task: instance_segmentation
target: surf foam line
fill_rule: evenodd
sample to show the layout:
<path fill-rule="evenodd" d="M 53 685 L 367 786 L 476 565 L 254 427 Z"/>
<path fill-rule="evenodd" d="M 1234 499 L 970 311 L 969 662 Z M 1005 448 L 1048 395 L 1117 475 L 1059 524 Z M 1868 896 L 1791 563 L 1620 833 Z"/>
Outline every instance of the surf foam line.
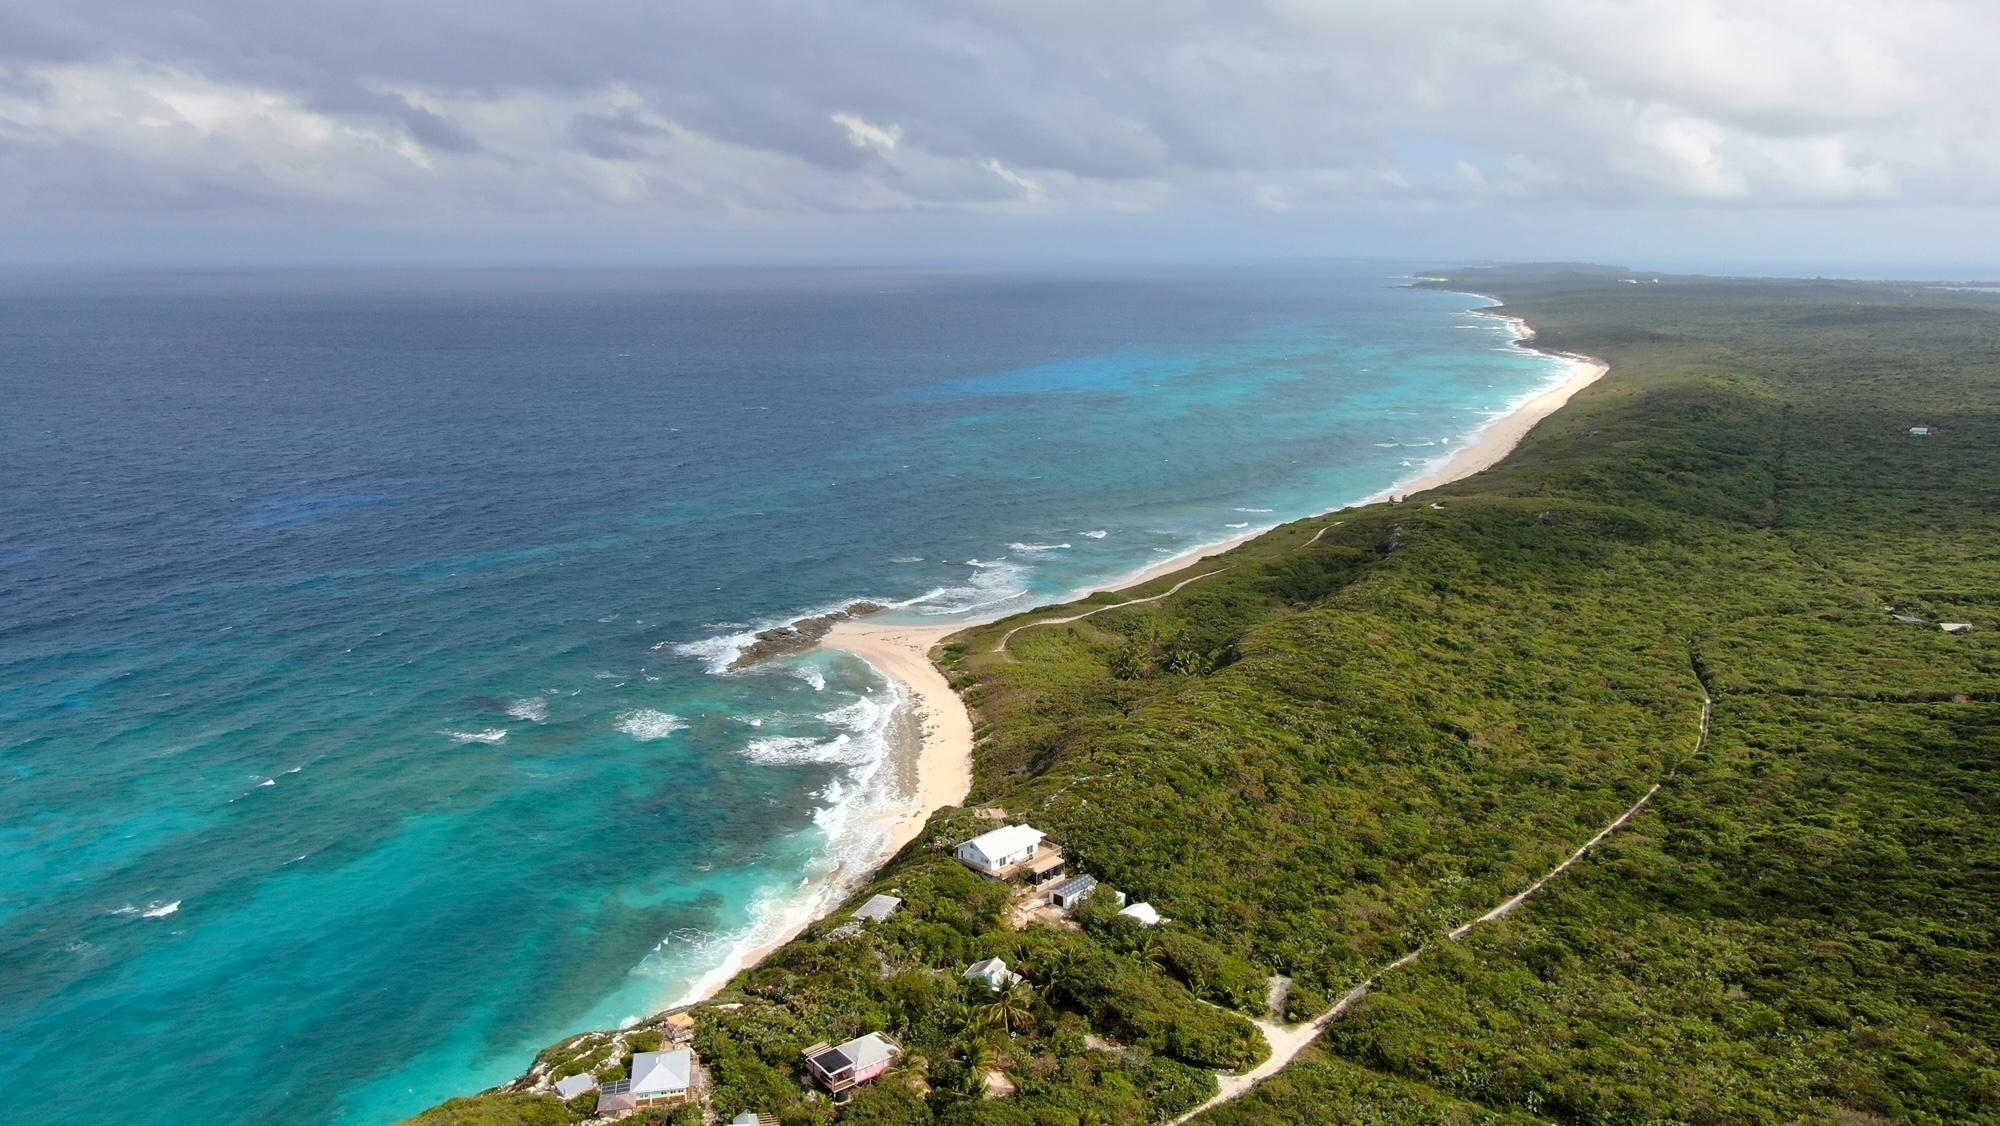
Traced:
<path fill-rule="evenodd" d="M 866 596 L 849 598 L 783 617 L 766 618 L 727 632 L 688 641 L 661 641 L 650 647 L 655 651 L 664 650 L 700 661 L 708 675 L 736 675 L 746 670 L 731 668 L 764 631 L 786 627 L 843 610 L 857 602 L 870 602 L 888 611 L 907 610 L 926 617 L 972 614 L 1027 597 L 1032 591 L 1026 580 L 1029 567 L 1003 556 L 993 560 L 967 559 L 961 565 L 973 569 L 967 583 L 935 586 L 911 598 L 893 599 Z M 1069 548 L 1070 544 L 1015 544 L 1027 555 L 1041 554 Z M 722 628 L 739 625 L 727 622 Z"/>
<path fill-rule="evenodd" d="M 1379 503 L 1410 491 L 1409 484 L 1428 476 L 1436 467 L 1434 458 L 1399 467 L 1410 470 L 1381 490 L 1317 511 L 1302 512 L 1280 520 L 1251 527 L 1225 539 L 1209 541 L 1175 552 L 1167 559 L 1139 565 L 1108 582 L 1102 581 L 1081 585 L 1053 600 L 1051 604 L 1080 600 L 1100 591 L 1119 590 L 1165 575 L 1245 543 L 1291 521 L 1327 516 L 1343 510 Z M 1486 310 L 1502 304 L 1489 295 L 1460 291 L 1448 291 L 1492 303 L 1466 313 L 1504 323 L 1514 336 L 1509 348 L 1532 354 L 1551 365 L 1548 379 L 1515 397 L 1502 409 L 1463 434 L 1422 442 L 1375 444 L 1380 447 L 1409 446 L 1449 446 L 1458 449 L 1476 446 L 1483 435 L 1537 400 L 1569 382 L 1582 368 L 1599 366 L 1602 362 L 1588 357 L 1542 350 L 1533 346 L 1534 330 L 1519 318 Z M 995 617 L 966 621 L 967 626 L 984 624 Z"/>
<path fill-rule="evenodd" d="M 1478 447 L 1485 434 L 1530 405 L 1577 377 L 1582 370 L 1599 366 L 1608 371 L 1609 365 L 1589 357 L 1545 350 L 1532 346 L 1537 333 L 1521 318 L 1489 311 L 1503 304 L 1489 295 L 1463 291 L 1449 291 L 1491 302 L 1489 306 L 1468 311 L 1469 315 L 1503 323 L 1513 337 L 1503 351 L 1525 352 L 1549 364 L 1549 375 L 1541 384 L 1519 394 L 1496 410 L 1486 411 L 1484 421 L 1463 434 L 1443 437 L 1431 442 L 1403 443 L 1409 446 L 1451 446 L 1454 452 Z M 1411 471 L 1387 487 L 1342 507 L 1356 507 L 1382 502 L 1410 492 L 1410 484 L 1426 477 L 1436 468 L 1439 458 L 1418 461 Z"/>
<path fill-rule="evenodd" d="M 836 733 L 830 738 L 782 736 L 753 739 L 739 752 L 744 758 L 771 766 L 832 765 L 842 768 L 817 794 L 812 827 L 802 831 L 816 838 L 807 872 L 791 885 L 767 887 L 752 898 L 743 926 L 676 947 L 666 940 L 633 971 L 669 978 L 680 988 L 662 1006 L 668 1009 L 710 997 L 743 969 L 832 911 L 870 878 L 886 858 L 893 830 L 916 794 L 899 769 L 899 751 L 915 752 L 916 733 L 902 685 L 864 661 L 877 685 L 877 690 L 819 716 Z"/>
<path fill-rule="evenodd" d="M 857 740 L 853 727 L 830 739 L 762 744 L 765 757 L 843 765 L 848 769 L 817 795 L 824 804 L 815 809 L 813 831 L 821 836 L 810 869 L 790 887 L 769 887 L 754 895 L 744 926 L 682 945 L 718 955 L 706 969 L 676 966 L 675 978 L 686 983 L 665 1007 L 688 1004 L 710 997 L 745 968 L 831 912 L 872 876 L 884 860 L 898 811 L 912 797 L 901 789 L 888 750 L 902 739 L 915 749 L 916 732 L 901 684 L 864 660 L 887 692 L 878 710 L 857 709 L 851 718 L 875 736 Z M 1405 478 L 1372 496 L 1291 517 L 1219 541 L 1186 548 L 1168 561 L 1142 565 L 1107 588 L 1102 582 L 1064 595 L 1060 601 L 1073 601 L 1095 591 L 1130 586 L 1152 573 L 1165 574 L 1269 531 L 1286 521 L 1326 515 L 1394 495 Z M 760 629 L 791 623 L 850 604 L 852 599 L 834 607 L 752 627 L 744 632 L 679 644 L 663 642 L 653 646 L 703 658 L 714 672 L 723 672 Z M 977 574 L 968 587 L 939 587 L 912 599 L 880 603 L 892 609 L 915 609 L 976 586 L 984 573 L 1023 575 L 1026 569 L 1005 560 L 967 560 Z M 1518 346 L 1558 364 L 1548 383 L 1518 397 L 1505 413 L 1510 414 L 1564 383 L 1587 358 L 1544 352 L 1525 343 L 1532 331 L 1516 339 Z M 970 613 L 983 605 L 932 609 L 930 614 Z M 1469 433 L 1461 442 L 1469 444 L 1502 414 Z M 968 626 L 997 619 L 998 613 L 965 619 Z M 1028 593 L 1024 589 L 983 603 L 989 606 Z M 824 714 L 830 725 L 845 708 Z M 1087 538 L 1104 538 L 1100 530 L 1083 533 Z M 671 943 L 664 939 L 657 952 L 669 951 Z"/>

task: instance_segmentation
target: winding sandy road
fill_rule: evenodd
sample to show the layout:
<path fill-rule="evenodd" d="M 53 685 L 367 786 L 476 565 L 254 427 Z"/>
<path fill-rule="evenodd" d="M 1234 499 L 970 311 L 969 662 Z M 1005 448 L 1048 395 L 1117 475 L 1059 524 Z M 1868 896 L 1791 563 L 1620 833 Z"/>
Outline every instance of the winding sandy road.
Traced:
<path fill-rule="evenodd" d="M 1140 604 L 1155 602 L 1169 597 L 1191 584 L 1229 569 L 1225 567 L 1194 576 L 1180 582 L 1161 594 L 1098 607 L 1083 613 L 1065 617 L 1045 619 L 1023 624 L 1007 631 L 994 648 L 993 652 L 1006 654 L 1008 644 L 1014 635 L 1025 629 L 1041 626 L 1072 623 L 1108 611 Z"/>
<path fill-rule="evenodd" d="M 1342 995 L 1327 1011 L 1299 1025 L 1287 1026 L 1264 1020 L 1253 1020 L 1271 1046 L 1270 1057 L 1249 1071 L 1239 1074 L 1218 1074 L 1220 1093 L 1171 1121 L 1178 1126 L 1213 1108 L 1238 1097 L 1286 1066 L 1313 1040 L 1324 1026 L 1344 1015 L 1388 974 L 1412 963 L 1437 940 L 1432 940 L 1387 964 Z M 1644 809 L 1678 769 L 1677 763 L 1662 781 L 1655 784 L 1632 805 L 1561 862 L 1523 890 L 1472 921 L 1446 932 L 1444 940 L 1459 941 L 1477 928 L 1505 918 Z M 1713 710 L 1713 699 L 1704 684 L 1698 736 L 1693 753 L 1698 756 L 1706 747 Z"/>

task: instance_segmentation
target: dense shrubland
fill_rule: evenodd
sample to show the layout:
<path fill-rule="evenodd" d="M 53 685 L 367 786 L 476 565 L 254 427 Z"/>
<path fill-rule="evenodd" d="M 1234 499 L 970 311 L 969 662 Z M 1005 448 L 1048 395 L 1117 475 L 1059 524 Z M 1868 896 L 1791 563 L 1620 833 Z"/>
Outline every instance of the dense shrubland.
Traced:
<path fill-rule="evenodd" d="M 750 1106 L 798 1123 L 834 1117 L 803 1085 L 800 1048 L 881 1027 L 903 1038 L 909 1058 L 841 1115 L 843 1122 L 1149 1123 L 1190 1107 L 1265 1049 L 1245 1015 L 1263 1016 L 1271 974 L 1291 978 L 1286 1017 L 1308 1016 L 1382 965 L 1512 895 L 1663 779 L 1649 810 L 1517 915 L 1393 972 L 1291 1069 L 1204 1122 L 2000 1120 L 2000 519 L 2000 307 L 1990 295 L 1826 282 L 1622 284 L 1614 275 L 1515 271 L 1460 282 L 1499 293 L 1555 347 L 1607 356 L 1615 372 L 1541 427 L 1499 468 L 1411 500 L 1296 523 L 1144 591 L 1224 566 L 1171 598 L 998 638 L 1034 613 L 955 637 L 944 662 L 979 716 L 978 801 L 1053 833 L 1081 867 L 1174 919 L 1158 931 L 1087 910 L 1077 932 L 1007 927 L 1003 890 L 952 864 L 946 849 L 988 823 L 947 813 L 867 889 L 897 891 L 911 909 L 854 937 L 819 925 L 702 1008 L 698 1043 L 725 1115 Z M 996 953 L 1027 974 L 1028 984 L 1000 998 L 957 979 L 965 964 Z M 1704 680 L 1716 698 L 1712 740 L 1694 753 Z M 1964 637 L 1891 618 L 1891 604 L 1923 620 L 1973 621 Z M 980 1097 L 984 1072 L 1002 1070 L 1017 1089 L 1004 1100 Z"/>

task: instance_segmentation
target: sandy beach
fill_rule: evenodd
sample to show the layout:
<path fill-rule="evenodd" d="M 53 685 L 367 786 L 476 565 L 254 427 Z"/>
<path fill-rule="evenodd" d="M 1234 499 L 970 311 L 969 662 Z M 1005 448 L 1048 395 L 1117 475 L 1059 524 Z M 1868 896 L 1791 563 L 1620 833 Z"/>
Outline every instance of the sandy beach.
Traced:
<path fill-rule="evenodd" d="M 973 778 L 973 736 L 971 716 L 929 654 L 948 637 L 982 621 L 960 621 L 938 626 L 851 618 L 835 623 L 818 645 L 854 655 L 903 688 L 909 702 L 909 720 L 915 736 L 914 757 L 903 777 L 905 799 L 886 827 L 885 848 L 873 865 L 885 863 L 919 834 L 935 811 L 964 803 Z M 1567 377 L 1484 426 L 1444 460 L 1346 508 L 1427 491 L 1476 474 L 1503 459 L 1533 427 L 1608 372 L 1608 365 L 1588 357 L 1560 354 L 1574 365 Z M 1077 592 L 1064 601 L 1145 584 L 1259 537 L 1277 525 L 1267 525 L 1220 542 L 1203 545 L 1135 571 L 1103 587 Z M 802 920 L 772 941 L 735 958 L 706 979 L 703 997 L 801 932 L 810 920 Z M 1481 313 L 1513 323 L 1518 344 L 1526 348 L 1534 333 L 1518 318 L 1495 313 Z M 840 883 L 851 887 L 864 878 L 860 873 L 841 873 Z"/>
<path fill-rule="evenodd" d="M 937 666 L 929 659 L 929 651 L 945 637 L 965 627 L 877 624 L 858 619 L 837 623 L 821 644 L 861 658 L 883 675 L 900 683 L 907 694 L 919 743 L 910 808 L 898 818 L 886 850 L 891 855 L 915 838 L 935 810 L 963 802 L 971 786 L 973 733 L 970 715 Z"/>
<path fill-rule="evenodd" d="M 933 811 L 963 802 L 972 780 L 972 727 L 968 712 L 928 654 L 947 637 L 980 622 L 957 622 L 949 625 L 895 624 L 855 618 L 837 623 L 819 644 L 857 656 L 904 686 L 916 711 L 920 740 L 912 805 L 900 819 L 889 849 L 891 855 L 913 839 Z M 1522 402 L 1480 430 L 1442 462 L 1358 503 L 1365 504 L 1430 490 L 1481 472 L 1504 458 L 1532 428 L 1606 373 L 1609 365 L 1588 357 L 1559 354 L 1572 363 L 1573 371 L 1560 382 Z M 1074 595 L 1071 600 L 1093 593 L 1124 590 L 1179 571 L 1201 560 L 1227 552 L 1269 531 L 1273 524 L 1191 550 L 1137 570 L 1108 585 Z M 1483 313 L 1514 324 L 1517 344 L 1527 348 L 1533 331 L 1518 318 L 1495 313 Z"/>

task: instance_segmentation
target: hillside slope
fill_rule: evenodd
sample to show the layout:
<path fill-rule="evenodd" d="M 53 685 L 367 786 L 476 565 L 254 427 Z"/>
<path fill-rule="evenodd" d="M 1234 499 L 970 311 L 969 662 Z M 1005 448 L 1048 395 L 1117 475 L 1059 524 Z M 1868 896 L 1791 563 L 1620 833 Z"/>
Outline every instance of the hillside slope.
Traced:
<path fill-rule="evenodd" d="M 716 1079 L 716 1108 L 818 1123 L 835 1115 L 801 1083 L 800 1048 L 879 1027 L 910 1049 L 903 1065 L 839 1116 L 852 1122 L 1137 1123 L 1170 1119 L 1215 1091 L 1214 1070 L 1258 1061 L 1271 975 L 1283 975 L 1286 1019 L 1304 1019 L 1405 953 L 1424 951 L 1342 1015 L 1296 1065 L 1201 1122 L 2000 1120 L 2000 964 L 2000 308 L 1993 295 L 1877 285 L 1677 279 L 1631 285 L 1616 273 L 1512 270 L 1457 274 L 1448 285 L 1494 293 L 1539 329 L 1542 345 L 1610 359 L 1613 373 L 1538 428 L 1501 466 L 1426 495 L 1287 525 L 1230 554 L 1102 603 L 1164 592 L 1197 573 L 1216 572 L 1168 597 L 1059 624 L 1019 626 L 1079 612 L 1052 607 L 958 635 L 940 656 L 980 720 L 975 804 L 998 806 L 1060 839 L 1073 862 L 1175 920 L 1156 932 L 1086 911 L 1081 932 L 1009 925 L 1004 892 L 952 863 L 947 848 L 992 823 L 965 811 L 944 814 L 868 890 L 896 890 L 910 910 L 855 937 L 820 925 L 701 1008 L 697 1044 Z M 1659 796 L 1625 827 L 1509 918 L 1453 941 L 1442 936 L 1531 884 L 1658 783 Z M 962 987 L 956 970 L 994 953 L 1026 972 L 1030 987 L 1004 1005 Z M 432 1111 L 432 1121 L 501 1120 L 527 1101 L 489 1098 Z M 985 1070 L 1004 1070 L 1014 1094 L 981 1098 Z M 1695 753 L 1705 692 L 1715 699 L 1711 738 Z M 616 1073 L 616 1057 L 560 1065 Z"/>

